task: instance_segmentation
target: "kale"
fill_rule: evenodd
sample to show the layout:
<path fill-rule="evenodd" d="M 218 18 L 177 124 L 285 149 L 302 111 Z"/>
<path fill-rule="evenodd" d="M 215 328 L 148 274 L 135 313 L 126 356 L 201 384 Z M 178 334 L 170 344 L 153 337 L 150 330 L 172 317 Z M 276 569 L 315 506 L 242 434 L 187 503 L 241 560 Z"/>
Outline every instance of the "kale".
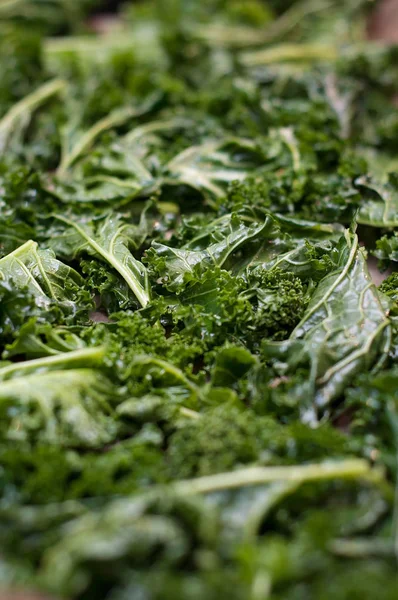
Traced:
<path fill-rule="evenodd" d="M 0 596 L 21 588 L 72 600 L 182 599 L 348 600 L 354 598 L 392 600 L 396 598 L 396 505 L 398 430 L 398 257 L 397 47 L 367 41 L 367 0 L 171 0 L 127 3 L 108 32 L 93 31 L 93 1 L 9 0 L 0 3 Z M 369 255 L 389 274 L 377 287 Z"/>
<path fill-rule="evenodd" d="M 388 276 L 382 283 L 379 287 L 379 291 L 391 297 L 396 301 L 397 300 L 398 286 L 398 273 L 395 272 Z"/>

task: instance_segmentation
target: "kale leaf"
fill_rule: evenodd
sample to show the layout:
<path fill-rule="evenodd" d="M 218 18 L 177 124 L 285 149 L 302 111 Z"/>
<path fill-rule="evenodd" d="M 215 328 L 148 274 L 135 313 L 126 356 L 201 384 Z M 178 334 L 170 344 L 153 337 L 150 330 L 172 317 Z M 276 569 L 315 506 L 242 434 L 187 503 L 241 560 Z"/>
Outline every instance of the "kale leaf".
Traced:
<path fill-rule="evenodd" d="M 0 596 L 24 588 L 72 600 L 220 600 L 353 600 L 396 600 L 396 506 L 398 430 L 398 236 L 397 137 L 398 55 L 396 46 L 368 40 L 370 3 L 365 0 L 174 0 L 126 3 L 115 18 L 104 22 L 92 0 L 2 0 L 0 12 Z M 387 278 L 374 273 L 375 255 Z"/>

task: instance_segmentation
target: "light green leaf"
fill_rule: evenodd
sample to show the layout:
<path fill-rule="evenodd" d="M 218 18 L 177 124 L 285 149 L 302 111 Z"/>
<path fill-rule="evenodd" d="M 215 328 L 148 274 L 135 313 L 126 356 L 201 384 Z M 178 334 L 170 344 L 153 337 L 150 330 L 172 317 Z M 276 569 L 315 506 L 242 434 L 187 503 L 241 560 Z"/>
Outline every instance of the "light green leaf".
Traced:
<path fill-rule="evenodd" d="M 267 217 L 264 222 L 248 222 L 239 215 L 228 215 L 223 219 L 223 223 L 219 223 L 219 240 L 209 245 L 206 249 L 200 250 L 190 249 L 198 244 L 198 238 L 180 249 L 172 248 L 156 242 L 153 243 L 152 250 L 148 255 L 159 275 L 165 278 L 168 289 L 175 290 L 184 283 L 186 277 L 192 275 L 196 267 L 203 269 L 217 266 L 222 267 L 230 255 L 246 243 L 266 234 L 272 226 L 272 219 Z M 210 233 L 208 230 L 205 237 L 209 237 Z"/>
<path fill-rule="evenodd" d="M 12 136 L 17 132 L 23 131 L 28 126 L 33 112 L 50 98 L 64 90 L 66 86 L 66 82 L 60 79 L 55 79 L 46 83 L 14 105 L 0 121 L 0 155 L 5 152 Z"/>
<path fill-rule="evenodd" d="M 173 158 L 165 167 L 168 183 L 183 184 L 204 192 L 213 197 L 223 197 L 225 190 L 224 185 L 236 180 L 243 180 L 247 175 L 248 169 L 253 166 L 252 162 L 239 160 L 234 158 L 232 150 L 234 146 L 242 152 L 256 153 L 255 144 L 249 140 L 236 138 L 232 138 L 221 141 L 209 141 L 197 146 L 191 146 Z"/>
<path fill-rule="evenodd" d="M 117 433 L 117 424 L 112 416 L 113 411 L 107 400 L 113 396 L 113 388 L 107 379 L 93 368 L 84 367 L 85 363 L 96 362 L 103 356 L 103 349 L 90 349 L 72 352 L 59 356 L 13 364 L 0 370 L 0 411 L 2 424 L 0 430 L 5 438 L 17 440 L 39 440 L 62 446 L 98 447 L 111 441 Z"/>
<path fill-rule="evenodd" d="M 389 228 L 398 226 L 398 190 L 395 179 L 384 183 L 378 183 L 365 177 L 361 177 L 354 182 L 365 194 L 365 198 L 359 210 L 356 221 L 360 224 L 381 228 Z"/>
<path fill-rule="evenodd" d="M 158 98 L 158 93 L 153 93 L 141 106 L 135 107 L 129 106 L 118 108 L 113 111 L 108 115 L 100 120 L 83 133 L 77 126 L 73 117 L 65 128 L 63 134 L 62 155 L 60 164 L 58 168 L 58 174 L 62 175 L 91 147 L 94 142 L 101 134 L 110 129 L 123 125 L 131 119 L 135 118 L 144 114 L 150 110 Z"/>
<path fill-rule="evenodd" d="M 57 370 L 62 368 L 71 369 L 82 367 L 90 367 L 102 365 L 105 353 L 105 348 L 101 346 L 92 348 L 82 348 L 68 352 L 64 352 L 51 356 L 47 356 L 31 360 L 20 362 L 16 362 L 0 368 L 0 381 L 5 381 L 11 378 L 21 375 L 25 376 L 37 372 L 41 372 L 51 370 Z"/>
<path fill-rule="evenodd" d="M 358 237 L 346 231 L 340 257 L 340 267 L 321 280 L 311 300 L 303 318 L 291 335 L 291 341 L 302 340 L 311 361 L 311 369 L 310 380 L 313 392 L 309 392 L 309 397 L 314 393 L 316 406 L 324 408 L 328 403 L 339 395 L 355 374 L 372 367 L 376 360 L 386 357 L 391 340 L 391 328 L 386 309 L 368 272 L 364 252 L 359 248 Z M 304 405 L 309 399 L 303 398 Z"/>
<path fill-rule="evenodd" d="M 71 229 L 66 231 L 62 237 L 54 238 L 52 245 L 69 254 L 76 256 L 85 252 L 97 256 L 106 262 L 122 276 L 137 299 L 143 307 L 150 301 L 151 293 L 146 268 L 141 262 L 134 258 L 129 249 L 130 246 L 134 246 L 134 242 L 136 231 L 135 227 L 121 222 L 117 216 L 108 216 L 96 230 L 92 222 L 82 223 L 77 223 L 70 219 L 56 214 L 56 219 L 68 225 Z"/>
<path fill-rule="evenodd" d="M 172 487 L 180 494 L 208 494 L 223 490 L 235 489 L 279 481 L 284 482 L 291 482 L 304 483 L 304 482 L 336 479 L 368 479 L 378 481 L 383 479 L 383 474 L 377 470 L 373 471 L 368 462 L 361 459 L 346 459 L 346 460 L 302 465 L 266 467 L 256 466 L 224 473 L 200 477 L 190 480 L 186 480 L 175 483 Z"/>
<path fill-rule="evenodd" d="M 83 279 L 75 270 L 56 259 L 52 250 L 40 250 L 37 243 L 30 240 L 11 253 L 0 259 L 0 280 L 12 281 L 13 285 L 20 289 L 27 288 L 41 302 L 45 305 L 50 300 L 66 301 L 71 303 L 65 283 L 68 279 L 77 286 L 83 286 Z"/>

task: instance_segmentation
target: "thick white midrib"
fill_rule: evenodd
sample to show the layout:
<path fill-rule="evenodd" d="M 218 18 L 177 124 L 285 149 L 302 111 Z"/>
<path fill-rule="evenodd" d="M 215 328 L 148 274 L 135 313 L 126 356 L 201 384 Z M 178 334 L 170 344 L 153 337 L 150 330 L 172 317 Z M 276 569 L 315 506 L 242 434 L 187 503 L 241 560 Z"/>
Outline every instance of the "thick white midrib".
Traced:
<path fill-rule="evenodd" d="M 108 261 L 122 276 L 128 284 L 130 288 L 139 301 L 142 306 L 144 307 L 148 304 L 149 300 L 148 294 L 145 293 L 144 289 L 137 285 L 135 280 L 131 277 L 130 272 L 126 269 L 122 263 L 114 258 L 114 255 L 108 252 L 102 248 L 93 240 L 90 241 L 90 237 L 87 241 L 92 244 L 92 247 Z"/>
<path fill-rule="evenodd" d="M 125 140 L 129 142 L 140 138 L 148 134 L 171 129 L 186 125 L 190 125 L 190 123 L 186 122 L 182 118 L 181 120 L 177 119 L 171 119 L 164 121 L 155 121 L 151 123 L 141 126 L 136 127 L 125 135 Z"/>
<path fill-rule="evenodd" d="M 26 250 L 33 246 L 37 246 L 37 243 L 32 240 L 29 240 L 2 258 L 0 260 L 0 265 L 1 267 L 1 263 L 7 259 L 12 256 L 17 257 Z"/>
<path fill-rule="evenodd" d="M 341 462 L 330 463 L 310 464 L 298 467 L 294 466 L 266 467 L 257 466 L 230 472 L 206 476 L 191 480 L 183 480 L 175 484 L 173 488 L 181 493 L 192 494 L 210 493 L 222 490 L 271 483 L 278 481 L 303 483 L 309 481 L 337 479 L 371 479 L 372 475 L 377 476 L 377 472 L 372 470 L 368 462 L 362 459 L 348 459 Z"/>
<path fill-rule="evenodd" d="M 292 127 L 283 127 L 280 131 L 283 140 L 285 144 L 290 152 L 292 156 L 293 170 L 298 172 L 300 168 L 300 155 L 295 144 L 297 140 L 294 135 Z"/>
<path fill-rule="evenodd" d="M 56 216 L 59 220 L 63 221 L 76 229 L 80 234 L 95 251 L 114 267 L 125 280 L 143 307 L 147 305 L 149 301 L 149 297 L 143 288 L 138 287 L 135 281 L 131 276 L 129 272 L 120 261 L 116 260 L 113 255 L 100 246 L 96 241 L 89 236 L 76 224 L 61 216 Z M 116 236 L 115 235 L 111 243 L 112 244 Z"/>
<path fill-rule="evenodd" d="M 125 121 L 135 115 L 133 110 L 126 110 L 127 111 L 117 113 L 113 115 L 109 115 L 100 120 L 85 132 L 69 152 L 66 153 L 62 159 L 59 167 L 58 172 L 62 173 L 68 169 L 77 159 L 94 141 L 100 134 L 109 129 L 118 125 L 120 125 Z"/>
<path fill-rule="evenodd" d="M 13 106 L 0 121 L 0 133 L 7 130 L 11 123 L 26 111 L 33 109 L 38 106 L 41 102 L 45 100 L 62 89 L 66 86 L 66 82 L 61 79 L 55 79 L 43 85 L 34 92 L 24 98 Z"/>
<path fill-rule="evenodd" d="M 16 262 L 17 262 L 20 267 L 24 272 L 28 278 L 28 279 L 37 290 L 44 296 L 46 295 L 44 291 L 34 277 L 25 264 L 17 257 L 15 257 Z"/>
<path fill-rule="evenodd" d="M 391 203 L 392 205 L 391 196 L 389 196 L 387 200 L 386 199 L 385 204 L 383 212 L 383 222 L 385 222 L 389 219 L 387 219 L 389 212 L 390 214 Z"/>
<path fill-rule="evenodd" d="M 35 370 L 40 368 L 53 367 L 54 365 L 61 364 L 66 360 L 68 360 L 69 364 L 77 362 L 89 358 L 101 357 L 105 351 L 103 346 L 98 347 L 79 349 L 79 350 L 61 353 L 54 356 L 46 357 L 12 364 L 0 369 L 0 378 L 1 380 L 14 372 L 22 371 L 26 371 Z"/>
<path fill-rule="evenodd" d="M 43 269 L 43 264 L 37 251 L 38 245 L 37 247 L 37 243 L 33 251 L 36 261 L 37 266 L 42 276 L 42 277 L 46 284 L 52 299 L 56 299 L 56 296 L 53 287 L 49 278 L 46 273 L 44 267 Z"/>

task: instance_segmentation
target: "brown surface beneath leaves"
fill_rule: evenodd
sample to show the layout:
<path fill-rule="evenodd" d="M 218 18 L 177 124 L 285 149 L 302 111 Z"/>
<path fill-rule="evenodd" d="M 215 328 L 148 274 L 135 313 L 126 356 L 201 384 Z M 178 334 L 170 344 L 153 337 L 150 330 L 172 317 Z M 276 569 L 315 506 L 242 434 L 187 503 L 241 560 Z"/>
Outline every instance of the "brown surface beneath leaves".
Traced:
<path fill-rule="evenodd" d="M 379 3 L 369 23 L 368 33 L 370 39 L 374 40 L 378 40 L 378 39 L 393 43 L 398 43 L 398 0 L 385 0 Z"/>

